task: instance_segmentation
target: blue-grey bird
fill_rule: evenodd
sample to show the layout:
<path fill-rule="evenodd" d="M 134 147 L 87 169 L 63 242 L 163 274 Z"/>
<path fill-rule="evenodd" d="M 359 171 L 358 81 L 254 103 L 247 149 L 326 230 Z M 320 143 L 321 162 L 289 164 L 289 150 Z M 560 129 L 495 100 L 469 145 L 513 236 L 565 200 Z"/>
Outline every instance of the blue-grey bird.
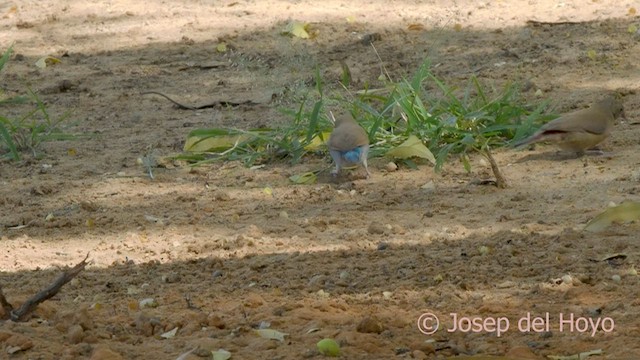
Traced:
<path fill-rule="evenodd" d="M 542 141 L 553 141 L 557 143 L 562 150 L 577 152 L 579 154 L 583 154 L 585 150 L 591 149 L 603 141 L 609 136 L 614 124 L 615 118 L 625 114 L 621 102 L 612 96 L 610 96 L 593 104 L 588 108 L 568 113 L 544 125 L 535 133 L 531 136 L 514 144 L 515 148 Z"/>
<path fill-rule="evenodd" d="M 328 143 L 329 151 L 336 165 L 336 169 L 332 173 L 336 176 L 345 165 L 354 164 L 362 164 L 366 171 L 368 179 L 370 175 L 367 163 L 367 157 L 369 149 L 369 140 L 366 132 L 356 121 L 349 117 L 341 117 L 335 121 L 335 128 L 331 134 Z"/>

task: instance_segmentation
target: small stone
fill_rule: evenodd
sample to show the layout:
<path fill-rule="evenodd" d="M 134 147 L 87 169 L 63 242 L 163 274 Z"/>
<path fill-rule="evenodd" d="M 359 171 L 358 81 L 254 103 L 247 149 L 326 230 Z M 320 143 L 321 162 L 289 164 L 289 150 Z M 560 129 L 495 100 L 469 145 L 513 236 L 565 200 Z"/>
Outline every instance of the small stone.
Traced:
<path fill-rule="evenodd" d="M 397 170 L 398 168 L 397 164 L 393 162 L 390 162 L 385 165 L 385 167 L 386 171 L 391 172 L 393 172 Z"/>
<path fill-rule="evenodd" d="M 172 272 L 168 274 L 162 276 L 162 280 L 166 283 L 178 283 L 181 279 L 181 277 L 179 273 L 175 272 Z"/>
<path fill-rule="evenodd" d="M 426 192 L 429 193 L 433 192 L 437 189 L 433 180 L 432 180 L 427 183 L 421 186 L 421 189 Z"/>
<path fill-rule="evenodd" d="M 612 275 L 611 280 L 616 283 L 620 283 L 621 281 L 621 276 L 617 274 L 613 274 L 615 275 Z"/>
<path fill-rule="evenodd" d="M 347 271 L 341 271 L 339 275 L 339 277 L 341 280 L 345 280 L 349 278 L 349 272 Z"/>
<path fill-rule="evenodd" d="M 4 344 L 6 347 L 8 353 L 10 349 L 11 350 L 10 354 L 12 354 L 20 351 L 24 351 L 29 349 L 33 347 L 33 343 L 31 339 L 25 335 L 13 333 L 9 338 L 5 340 Z"/>
<path fill-rule="evenodd" d="M 496 285 L 497 288 L 502 289 L 514 287 L 516 286 L 516 283 L 512 281 L 506 280 L 508 281 L 505 281 Z"/>
<path fill-rule="evenodd" d="M 69 342 L 73 344 L 78 344 L 83 341 L 84 335 L 84 331 L 82 327 L 82 326 L 76 324 L 71 326 L 68 331 L 67 334 Z"/>
<path fill-rule="evenodd" d="M 227 192 L 220 190 L 216 190 L 213 194 L 213 198 L 218 201 L 228 201 L 232 198 L 230 196 Z"/>
<path fill-rule="evenodd" d="M 147 298 L 140 300 L 139 305 L 140 308 L 144 308 L 146 307 L 150 308 L 154 308 L 158 307 L 159 304 L 158 303 L 154 298 Z"/>
<path fill-rule="evenodd" d="M 539 357 L 532 352 L 529 348 L 530 347 L 522 346 L 517 346 L 512 348 L 504 355 L 507 357 L 517 359 L 528 360 L 532 360 L 539 359 Z"/>
<path fill-rule="evenodd" d="M 428 358 L 426 354 L 423 352 L 419 350 L 414 350 L 412 353 L 412 358 L 414 359 L 418 359 L 423 360 Z"/>
<path fill-rule="evenodd" d="M 381 251 L 385 250 L 389 248 L 389 244 L 385 242 L 382 242 L 377 245 L 377 250 Z"/>
<path fill-rule="evenodd" d="M 100 345 L 95 348 L 95 349 L 91 357 L 90 356 L 90 360 L 124 360 L 124 358 L 119 354 L 115 352 L 109 348 L 105 346 Z"/>
<path fill-rule="evenodd" d="M 223 329 L 226 327 L 226 323 L 217 315 L 214 314 L 210 314 L 207 318 L 207 324 L 212 327 L 218 328 L 219 329 Z"/>
<path fill-rule="evenodd" d="M 367 230 L 369 234 L 384 234 L 385 230 L 385 226 L 378 222 L 371 222 Z"/>
<path fill-rule="evenodd" d="M 359 322 L 358 326 L 357 324 L 356 330 L 361 333 L 373 333 L 380 334 L 384 330 L 384 326 L 379 320 L 374 317 L 366 317 Z"/>

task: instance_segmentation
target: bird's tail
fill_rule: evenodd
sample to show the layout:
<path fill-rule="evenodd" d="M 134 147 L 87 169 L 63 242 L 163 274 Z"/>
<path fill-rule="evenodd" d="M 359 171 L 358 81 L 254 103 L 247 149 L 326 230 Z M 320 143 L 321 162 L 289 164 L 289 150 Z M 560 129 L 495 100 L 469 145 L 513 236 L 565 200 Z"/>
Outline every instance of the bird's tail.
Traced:
<path fill-rule="evenodd" d="M 536 133 L 536 134 L 511 144 L 509 145 L 513 148 L 519 148 L 528 145 L 537 141 L 540 137 L 540 135 Z"/>
<path fill-rule="evenodd" d="M 355 164 L 360 162 L 362 157 L 363 149 L 360 147 L 358 147 L 354 149 L 343 153 L 343 157 L 349 162 Z"/>

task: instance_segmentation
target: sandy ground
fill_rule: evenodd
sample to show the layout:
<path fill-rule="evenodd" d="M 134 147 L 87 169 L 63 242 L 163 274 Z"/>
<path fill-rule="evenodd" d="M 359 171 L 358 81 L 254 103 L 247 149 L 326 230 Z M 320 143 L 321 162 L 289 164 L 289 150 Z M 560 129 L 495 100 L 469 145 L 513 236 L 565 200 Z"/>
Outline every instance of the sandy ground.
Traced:
<path fill-rule="evenodd" d="M 173 359 L 196 347 L 186 359 L 211 358 L 211 351 L 226 349 L 234 359 L 321 359 L 315 344 L 326 336 L 339 341 L 343 359 L 441 359 L 461 355 L 502 355 L 504 359 L 537 359 L 602 349 L 597 359 L 640 359 L 639 280 L 634 270 L 640 258 L 638 224 L 617 225 L 597 235 L 579 229 L 609 204 L 638 199 L 640 188 L 639 65 L 640 37 L 627 31 L 630 25 L 639 25 L 637 1 L 450 1 L 154 1 L 134 3 L 121 0 L 60 1 L 28 0 L 0 3 L 0 44 L 3 50 L 13 43 L 15 54 L 1 75 L 0 86 L 7 96 L 23 93 L 26 84 L 39 94 L 54 118 L 70 110 L 71 131 L 98 135 L 94 138 L 46 144 L 42 156 L 16 163 L 3 162 L 0 171 L 0 284 L 10 302 L 17 305 L 54 280 L 62 267 L 77 264 L 90 251 L 91 265 L 25 322 L 0 324 L 0 359 Z M 135 160 L 149 152 L 161 157 L 179 152 L 190 129 L 205 127 L 250 127 L 281 124 L 289 120 L 278 109 L 295 107 L 311 85 L 316 65 L 329 85 L 337 90 L 342 60 L 352 69 L 354 90 L 377 82 L 382 64 L 395 80 L 410 75 L 427 56 L 438 76 L 462 86 L 473 75 L 498 87 L 511 80 L 531 84 L 524 96 L 535 102 L 538 89 L 558 113 L 579 108 L 613 90 L 622 95 L 626 114 L 603 146 L 611 155 L 568 159 L 546 144 L 525 151 L 503 150 L 495 155 L 511 185 L 507 190 L 473 184 L 492 175 L 486 164 L 475 158 L 470 174 L 453 158 L 439 174 L 426 167 L 384 172 L 385 159 L 372 159 L 372 178 L 336 184 L 290 185 L 287 176 L 328 166 L 329 158 L 309 158 L 299 165 L 271 164 L 253 171 L 233 162 L 192 169 L 180 166 L 158 169 L 151 181 Z M 216 101 L 254 102 L 250 105 L 184 111 L 158 97 L 139 95 L 153 89 L 194 104 Z M 280 35 L 289 20 L 308 21 L 316 37 L 310 41 Z M 423 312 L 440 317 L 440 329 L 434 334 L 422 334 L 418 325 L 427 324 Z M 255 330 L 266 327 L 287 334 L 282 341 L 261 338 Z M 60 64 L 41 70 L 33 64 L 46 54 L 63 60 Z M 361 39 L 374 33 L 380 58 Z M 4 108 L 3 115 L 20 116 L 27 108 Z M 493 320 L 510 326 L 499 333 L 490 328 Z M 140 301 L 152 298 L 157 306 L 140 308 Z M 469 327 L 469 318 L 483 319 L 482 327 Z M 215 51 L 220 41 L 229 44 L 227 53 Z M 159 336 L 177 327 L 174 337 Z"/>

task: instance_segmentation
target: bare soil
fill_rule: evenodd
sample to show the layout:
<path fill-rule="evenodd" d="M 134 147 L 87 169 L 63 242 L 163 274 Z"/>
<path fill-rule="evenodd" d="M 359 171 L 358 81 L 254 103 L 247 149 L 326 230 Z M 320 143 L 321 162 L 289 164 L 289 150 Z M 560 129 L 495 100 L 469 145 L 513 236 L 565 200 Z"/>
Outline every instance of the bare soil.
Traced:
<path fill-rule="evenodd" d="M 442 359 L 458 355 L 507 355 L 511 359 L 538 359 L 602 349 L 599 359 L 640 359 L 640 280 L 633 270 L 640 260 L 640 230 L 636 223 L 616 225 L 597 235 L 581 231 L 582 226 L 611 203 L 637 199 L 640 188 L 639 65 L 640 37 L 627 29 L 638 24 L 637 1 L 358 1 L 155 1 L 93 0 L 85 1 L 22 0 L 0 3 L 0 48 L 14 44 L 15 53 L 1 75 L 1 89 L 9 96 L 23 93 L 27 84 L 41 96 L 53 118 L 71 110 L 69 131 L 98 135 L 92 139 L 46 143 L 39 157 L 27 155 L 20 164 L 4 162 L 0 171 L 0 283 L 9 301 L 16 306 L 53 281 L 63 267 L 76 265 L 88 252 L 93 263 L 55 297 L 41 305 L 27 323 L 0 323 L 0 359 L 173 359 L 197 347 L 186 359 L 211 358 L 210 350 L 227 349 L 234 359 L 318 359 L 317 342 L 326 337 L 337 339 L 344 359 Z M 426 166 L 386 173 L 384 159 L 372 159 L 372 178 L 304 186 L 291 185 L 287 176 L 328 166 L 329 158 L 311 157 L 299 165 L 271 164 L 253 171 L 233 162 L 192 169 L 174 164 L 156 170 L 153 181 L 136 161 L 147 153 L 163 156 L 179 152 L 189 131 L 195 128 L 276 126 L 291 120 L 278 109 L 295 107 L 313 84 L 313 72 L 317 65 L 328 85 L 337 89 L 343 60 L 351 69 L 355 89 L 378 86 L 382 66 L 395 80 L 411 74 L 425 58 L 430 58 L 435 73 L 449 83 L 463 85 L 473 75 L 498 88 L 509 81 L 529 84 L 525 96 L 533 102 L 548 97 L 556 113 L 578 109 L 614 90 L 622 95 L 626 113 L 603 146 L 609 155 L 569 158 L 548 144 L 521 151 L 503 149 L 495 155 L 511 186 L 505 189 L 479 185 L 477 180 L 491 178 L 490 165 L 476 157 L 470 174 L 453 158 L 439 174 Z M 160 91 L 190 104 L 218 101 L 244 104 L 186 111 L 144 91 Z M 281 35 L 288 20 L 308 21 L 315 38 L 306 40 Z M 417 328 L 422 313 L 433 313 L 440 318 L 440 330 L 428 336 Z M 548 328 L 518 329 L 520 318 L 549 316 Z M 282 341 L 261 338 L 255 330 L 262 326 L 288 334 Z M 471 330 L 463 318 L 455 330 L 452 315 L 489 321 Z M 36 60 L 49 54 L 63 61 L 44 69 L 35 67 Z M 491 320 L 506 317 L 511 327 L 502 333 L 491 331 Z M 28 108 L 4 107 L 3 115 L 18 116 Z M 157 307 L 140 307 L 140 300 L 154 298 Z M 176 335 L 165 339 L 160 335 L 178 327 Z M 226 52 L 215 51 L 220 41 L 229 45 Z M 365 39 L 373 39 L 379 57 Z"/>

